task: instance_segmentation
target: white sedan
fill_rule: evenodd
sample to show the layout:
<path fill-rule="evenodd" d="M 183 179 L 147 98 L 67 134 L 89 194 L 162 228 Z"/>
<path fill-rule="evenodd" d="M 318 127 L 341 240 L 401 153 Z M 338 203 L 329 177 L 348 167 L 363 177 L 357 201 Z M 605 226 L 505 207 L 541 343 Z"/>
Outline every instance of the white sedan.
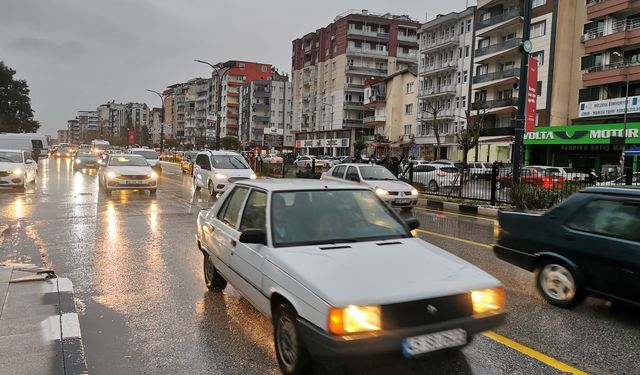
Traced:
<path fill-rule="evenodd" d="M 156 193 L 158 175 L 151 167 L 144 156 L 133 154 L 111 154 L 102 167 L 100 167 L 98 174 L 99 189 L 109 195 L 112 190 L 130 190 L 135 189 L 144 190 L 148 190 L 152 195 Z"/>
<path fill-rule="evenodd" d="M 4 149 L 0 149 L 0 187 L 13 187 L 21 189 L 24 189 L 28 183 L 35 183 L 37 174 L 37 163 L 33 160 L 28 152 L 19 150 Z"/>
<path fill-rule="evenodd" d="M 239 181 L 222 196 L 212 209 L 200 211 L 197 221 L 197 244 L 203 255 L 205 284 L 211 291 L 220 292 L 230 283 L 273 323 L 276 355 L 283 374 L 310 373 L 311 357 L 367 355 L 398 352 L 411 357 L 442 349 L 467 345 L 473 334 L 500 326 L 505 320 L 504 289 L 500 282 L 487 273 L 448 252 L 411 235 L 419 222 L 414 218 L 404 221 L 369 188 L 352 184 L 329 181 L 265 179 Z"/>
<path fill-rule="evenodd" d="M 378 165 L 358 164 L 341 164 L 332 168 L 328 171 L 322 174 L 321 180 L 348 181 L 361 184 L 369 187 L 377 194 L 388 204 L 395 208 L 400 208 L 404 210 L 409 210 L 418 204 L 418 191 L 412 186 L 397 179 L 387 168 Z"/>

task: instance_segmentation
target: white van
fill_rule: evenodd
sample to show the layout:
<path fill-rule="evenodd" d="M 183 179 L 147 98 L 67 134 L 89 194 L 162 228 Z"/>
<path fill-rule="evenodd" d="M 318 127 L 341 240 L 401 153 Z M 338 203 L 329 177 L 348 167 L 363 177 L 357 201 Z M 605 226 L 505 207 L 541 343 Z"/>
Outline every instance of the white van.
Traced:
<path fill-rule="evenodd" d="M 100 140 L 96 139 L 97 140 L 92 140 L 91 145 L 91 151 L 97 154 L 101 154 L 110 149 L 110 144 L 108 141 L 104 140 Z"/>
<path fill-rule="evenodd" d="M 0 149 L 9 149 L 26 151 L 30 154 L 33 154 L 34 147 L 40 150 L 39 158 L 44 158 L 48 157 L 48 150 L 49 148 L 46 135 L 35 133 L 0 133 Z"/>

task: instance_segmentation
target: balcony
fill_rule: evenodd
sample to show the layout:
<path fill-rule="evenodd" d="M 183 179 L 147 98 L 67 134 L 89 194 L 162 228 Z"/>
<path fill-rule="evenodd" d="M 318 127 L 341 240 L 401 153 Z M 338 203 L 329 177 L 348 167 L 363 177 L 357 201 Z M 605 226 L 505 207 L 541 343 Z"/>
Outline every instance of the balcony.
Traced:
<path fill-rule="evenodd" d="M 476 58 L 507 50 L 519 47 L 522 42 L 522 38 L 515 38 L 504 42 L 491 45 L 485 47 L 479 48 L 475 50 L 475 56 Z"/>
<path fill-rule="evenodd" d="M 616 63 L 607 65 L 594 67 L 587 70 L 583 75 L 582 79 L 584 87 L 590 87 L 610 84 L 615 83 L 622 83 L 626 81 L 627 75 L 627 66 L 623 63 Z M 628 66 L 629 81 L 635 81 L 640 80 L 640 64 L 633 64 Z"/>
<path fill-rule="evenodd" d="M 518 98 L 512 98 L 495 99 L 493 100 L 481 101 L 472 103 L 472 110 L 485 109 L 490 109 L 506 107 L 513 106 L 518 106 Z"/>
<path fill-rule="evenodd" d="M 227 95 L 230 97 L 239 97 L 240 95 L 240 93 L 235 91 L 228 91 Z"/>
<path fill-rule="evenodd" d="M 228 111 L 227 113 L 227 117 L 233 119 L 237 119 L 239 118 L 239 114 L 231 111 Z"/>
<path fill-rule="evenodd" d="M 397 38 L 399 41 L 416 42 L 417 42 L 417 35 L 409 35 L 398 33 Z"/>
<path fill-rule="evenodd" d="M 433 87 L 419 90 L 419 97 L 423 98 L 427 98 L 439 96 L 451 95 L 455 95 L 457 90 L 455 85 L 445 85 L 447 86 Z"/>
<path fill-rule="evenodd" d="M 400 59 L 406 60 L 417 61 L 418 59 L 418 51 L 416 50 L 409 50 L 409 52 L 405 53 L 398 50 L 397 53 L 397 58 Z"/>
<path fill-rule="evenodd" d="M 352 54 L 370 56 L 382 56 L 387 57 L 388 55 L 388 51 L 386 50 L 382 50 L 366 48 L 362 48 L 352 47 L 351 46 L 347 48 L 347 54 Z"/>
<path fill-rule="evenodd" d="M 254 97 L 259 98 L 266 98 L 271 96 L 270 93 L 271 92 L 259 90 L 254 90 L 253 95 Z"/>
<path fill-rule="evenodd" d="M 453 108 L 447 108 L 449 109 L 444 109 L 440 110 L 437 114 L 437 119 L 452 119 L 456 116 L 455 115 Z M 417 115 L 417 119 L 423 121 L 431 121 L 434 119 L 433 114 L 433 112 L 427 111 L 419 111 Z"/>
<path fill-rule="evenodd" d="M 362 111 L 363 109 L 363 102 L 350 102 L 346 101 L 345 103 L 344 101 L 344 109 L 349 110 L 358 110 Z"/>
<path fill-rule="evenodd" d="M 443 38 L 439 38 L 432 42 L 426 43 L 421 47 L 421 51 L 424 52 L 431 51 L 442 48 L 455 46 L 459 44 L 459 40 L 458 36 L 454 33 L 454 34 L 448 37 Z"/>
<path fill-rule="evenodd" d="M 420 73 L 425 74 L 432 74 L 449 70 L 457 70 L 458 66 L 458 60 L 456 59 L 457 60 L 442 62 L 444 63 L 430 65 L 428 66 L 424 66 L 420 69 Z"/>
<path fill-rule="evenodd" d="M 387 69 L 366 66 L 352 65 L 347 65 L 346 70 L 348 72 L 356 73 L 361 74 L 378 76 L 378 77 L 387 75 Z"/>
<path fill-rule="evenodd" d="M 252 117 L 253 121 L 258 122 L 262 122 L 269 123 L 270 119 L 270 116 L 263 116 L 255 115 L 253 116 Z"/>
<path fill-rule="evenodd" d="M 384 39 L 388 39 L 389 37 L 389 33 L 385 32 L 381 32 L 368 30 L 348 29 L 348 35 L 355 35 L 372 37 Z"/>
<path fill-rule="evenodd" d="M 383 124 L 386 122 L 386 118 L 384 114 L 381 115 L 369 116 L 363 118 L 363 124 L 370 125 L 378 125 Z"/>
<path fill-rule="evenodd" d="M 387 96 L 378 94 L 379 95 L 373 95 L 370 97 L 365 99 L 364 105 L 366 106 L 370 106 L 374 107 L 379 106 L 383 106 L 386 101 L 386 97 Z"/>
<path fill-rule="evenodd" d="M 363 84 L 345 83 L 345 90 L 355 90 L 357 91 L 365 89 Z"/>
<path fill-rule="evenodd" d="M 586 4 L 587 6 L 587 19 L 592 20 L 616 14 L 618 13 L 631 11 L 638 7 L 638 0 L 588 0 Z"/>
<path fill-rule="evenodd" d="M 310 53 L 311 51 L 311 44 L 304 46 L 304 52 L 306 53 Z"/>
<path fill-rule="evenodd" d="M 343 127 L 348 128 L 352 128 L 356 127 L 358 128 L 363 127 L 363 119 L 355 119 L 345 118 L 347 119 L 343 119 Z"/>
<path fill-rule="evenodd" d="M 491 17 L 487 19 L 477 21 L 475 26 L 477 31 L 478 30 L 496 25 L 509 20 L 513 19 L 517 17 L 521 17 L 522 15 L 520 8 L 514 8 L 505 12 Z"/>
<path fill-rule="evenodd" d="M 621 20 L 613 23 L 609 30 L 593 30 L 582 36 L 582 40 L 584 43 L 586 53 L 593 53 L 626 46 L 634 46 L 640 43 L 640 18 L 635 19 Z"/>
<path fill-rule="evenodd" d="M 261 103 L 254 103 L 252 106 L 253 110 L 256 111 L 269 111 L 270 109 L 270 105 Z"/>
<path fill-rule="evenodd" d="M 473 83 L 476 84 L 498 80 L 507 78 L 516 77 L 519 75 L 519 67 L 510 69 L 479 75 L 473 77 Z"/>

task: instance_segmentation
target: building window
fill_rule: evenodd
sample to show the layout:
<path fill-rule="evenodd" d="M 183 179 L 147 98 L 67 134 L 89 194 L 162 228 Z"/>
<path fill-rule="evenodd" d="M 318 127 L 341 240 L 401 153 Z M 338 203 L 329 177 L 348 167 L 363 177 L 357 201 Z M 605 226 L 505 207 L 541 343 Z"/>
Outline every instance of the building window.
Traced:
<path fill-rule="evenodd" d="M 334 60 L 332 63 L 332 71 L 335 71 L 336 69 L 336 63 Z"/>
<path fill-rule="evenodd" d="M 413 104 L 406 104 L 405 107 L 405 115 L 411 115 L 413 111 Z"/>
<path fill-rule="evenodd" d="M 458 110 L 460 107 L 460 98 L 458 97 L 457 96 L 455 102 L 455 106 Z"/>
<path fill-rule="evenodd" d="M 531 25 L 531 29 L 530 34 L 531 32 L 531 38 L 539 37 L 540 36 L 544 36 L 546 32 L 546 21 L 540 21 L 542 22 L 538 22 Z"/>
<path fill-rule="evenodd" d="M 406 125 L 404 125 L 404 135 L 411 135 L 411 131 L 412 125 L 410 124 Z"/>
<path fill-rule="evenodd" d="M 465 108 L 466 108 L 466 96 L 463 96 L 462 99 L 462 107 Z"/>
<path fill-rule="evenodd" d="M 407 84 L 407 94 L 410 94 L 414 92 L 414 83 L 412 82 L 408 83 Z"/>
<path fill-rule="evenodd" d="M 261 67 L 261 71 L 263 72 L 267 72 L 267 66 L 263 65 Z"/>
<path fill-rule="evenodd" d="M 467 20 L 466 22 L 467 28 L 467 32 L 470 32 L 471 30 L 471 20 Z"/>
<path fill-rule="evenodd" d="M 465 46 L 465 57 L 469 57 L 470 53 L 470 46 L 466 45 L 468 46 Z"/>
<path fill-rule="evenodd" d="M 545 0 L 531 0 L 531 8 L 535 8 L 546 4 L 548 2 Z"/>
<path fill-rule="evenodd" d="M 240 68 L 245 68 L 245 63 L 239 63 L 238 66 Z"/>
<path fill-rule="evenodd" d="M 468 71 L 465 70 L 463 73 L 464 79 L 463 77 L 463 81 L 465 84 L 468 80 Z"/>
<path fill-rule="evenodd" d="M 544 64 L 544 51 L 538 51 L 540 52 L 535 52 L 531 53 L 531 57 L 535 58 L 538 62 L 538 66 L 543 66 Z"/>
<path fill-rule="evenodd" d="M 542 81 L 538 81 L 537 84 L 537 96 L 542 96 Z"/>
<path fill-rule="evenodd" d="M 460 34 L 463 34 L 464 32 L 464 23 L 463 21 L 460 25 Z"/>
<path fill-rule="evenodd" d="M 345 97 L 345 101 L 347 102 L 351 102 L 352 100 L 352 95 L 350 94 L 346 94 Z"/>

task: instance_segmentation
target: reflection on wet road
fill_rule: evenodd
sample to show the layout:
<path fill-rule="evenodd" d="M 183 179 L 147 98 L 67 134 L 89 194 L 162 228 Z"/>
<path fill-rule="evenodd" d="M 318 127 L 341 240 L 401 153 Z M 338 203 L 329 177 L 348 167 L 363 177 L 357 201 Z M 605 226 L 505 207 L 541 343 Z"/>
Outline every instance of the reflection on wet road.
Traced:
<path fill-rule="evenodd" d="M 177 166 L 165 165 L 155 198 L 144 192 L 114 192 L 110 195 L 99 193 L 95 171 L 73 171 L 69 160 L 40 160 L 38 182 L 24 193 L 0 192 L 0 261 L 47 264 L 74 282 L 88 362 L 91 374 L 279 374 L 273 351 L 271 324 L 231 287 L 219 295 L 208 293 L 202 279 L 202 258 L 195 245 L 195 219 L 201 209 L 211 207 L 215 202 L 205 193 L 194 193 L 189 176 L 183 176 Z M 416 209 L 425 239 L 483 268 L 503 281 L 508 288 L 509 323 L 497 331 L 501 335 L 581 370 L 596 373 L 638 373 L 637 344 L 640 340 L 640 322 L 626 311 L 612 313 L 608 303 L 590 299 L 587 304 L 569 312 L 545 304 L 532 287 L 532 275 L 495 259 L 489 249 L 473 243 L 492 244 L 493 220 Z M 544 361 L 485 336 L 479 336 L 460 353 L 442 353 L 408 361 L 396 358 L 376 358 L 347 363 L 333 361 L 323 370 L 335 374 L 337 368 L 355 374 L 495 373 L 547 374 L 559 372 Z"/>

